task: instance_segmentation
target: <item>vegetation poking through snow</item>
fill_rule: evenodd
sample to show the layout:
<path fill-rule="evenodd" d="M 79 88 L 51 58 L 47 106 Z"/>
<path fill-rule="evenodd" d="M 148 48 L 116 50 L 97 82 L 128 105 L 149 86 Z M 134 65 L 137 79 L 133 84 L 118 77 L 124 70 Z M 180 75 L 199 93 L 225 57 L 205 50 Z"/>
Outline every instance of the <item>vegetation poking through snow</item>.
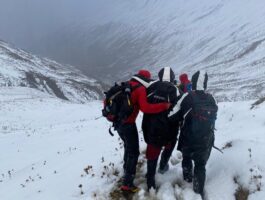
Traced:
<path fill-rule="evenodd" d="M 78 187 L 80 188 L 80 194 L 83 195 L 84 193 L 83 188 L 82 190 L 83 185 L 81 184 L 80 183 Z"/>
<path fill-rule="evenodd" d="M 225 144 L 222 148 L 222 150 L 227 149 L 232 147 L 233 142 L 231 141 L 230 141 L 226 143 Z"/>
<path fill-rule="evenodd" d="M 238 185 L 238 187 L 235 193 L 235 199 L 238 200 L 248 200 L 249 192 L 249 190 L 243 186 L 243 185 L 239 183 L 238 179 L 239 178 L 235 176 L 234 179 L 234 183 Z"/>

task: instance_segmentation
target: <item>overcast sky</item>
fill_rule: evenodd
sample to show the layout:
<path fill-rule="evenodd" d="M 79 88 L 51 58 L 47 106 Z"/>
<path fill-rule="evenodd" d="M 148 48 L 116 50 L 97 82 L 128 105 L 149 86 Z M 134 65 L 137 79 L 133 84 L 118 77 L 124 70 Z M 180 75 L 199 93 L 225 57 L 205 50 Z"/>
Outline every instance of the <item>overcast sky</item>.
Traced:
<path fill-rule="evenodd" d="M 107 0 L 0 0 L 0 39 L 13 43 L 21 47 L 25 46 L 33 40 L 37 40 L 56 31 L 65 26 L 76 23 L 81 23 L 84 19 L 88 23 L 92 23 L 98 20 L 100 20 L 98 16 L 100 13 L 103 14 L 112 9 Z"/>
<path fill-rule="evenodd" d="M 125 71 L 134 67 L 138 69 L 141 66 L 152 66 L 158 59 L 154 58 L 162 48 L 155 49 L 149 47 L 153 44 L 160 31 L 150 31 L 160 29 L 161 26 L 160 21 L 164 22 L 168 15 L 168 9 L 172 10 L 175 15 L 175 9 L 169 5 L 164 3 L 164 0 L 0 0 L 0 39 L 13 44 L 17 47 L 37 55 L 50 58 L 63 64 L 69 64 L 82 70 L 85 74 L 95 77 L 100 77 L 107 76 L 112 78 L 115 75 L 120 77 L 119 73 Z M 149 18 L 156 19 L 149 23 Z M 156 15 L 158 11 L 161 15 Z"/>
<path fill-rule="evenodd" d="M 87 74 L 93 76 L 97 76 L 97 74 L 102 74 L 101 70 L 105 70 L 105 67 L 117 63 L 117 59 L 121 57 L 125 57 L 132 54 L 120 49 L 113 50 L 113 48 L 105 49 L 107 35 L 116 31 L 115 22 L 127 23 L 129 21 L 133 21 L 127 19 L 127 15 L 128 11 L 132 11 L 149 0 L 116 0 L 0 0 L 0 39 L 12 44 L 16 47 L 21 48 L 37 55 L 50 58 L 64 64 L 69 64 L 77 67 Z M 102 37 L 98 42 L 92 43 L 96 37 Z M 127 35 L 122 37 L 123 43 L 126 39 Z M 120 17 L 121 11 L 126 14 Z M 136 20 L 135 14 L 131 19 Z M 127 55 L 121 56 L 121 52 Z M 95 72 L 95 68 L 99 70 Z M 129 58 L 124 59 L 129 61 Z"/>

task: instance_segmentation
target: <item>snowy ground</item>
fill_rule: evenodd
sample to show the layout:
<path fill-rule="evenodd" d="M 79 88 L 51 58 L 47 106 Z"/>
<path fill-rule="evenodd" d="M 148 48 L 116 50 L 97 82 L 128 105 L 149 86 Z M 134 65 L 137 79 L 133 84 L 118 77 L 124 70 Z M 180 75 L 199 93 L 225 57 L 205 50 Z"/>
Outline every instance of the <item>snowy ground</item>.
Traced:
<path fill-rule="evenodd" d="M 33 90 L 20 88 L 0 89 L 0 200 L 43 200 L 110 199 L 110 192 L 115 190 L 115 184 L 122 174 L 122 144 L 117 135 L 111 137 L 108 133 L 109 124 L 104 118 L 94 119 L 101 115 L 101 102 L 93 102 L 85 105 L 69 103 Z M 213 150 L 207 166 L 207 174 L 206 191 L 208 200 L 229 200 L 235 199 L 234 194 L 239 187 L 248 189 L 250 193 L 249 200 L 263 200 L 265 195 L 264 187 L 265 167 L 265 120 L 264 115 L 265 107 L 264 103 L 250 111 L 251 102 L 235 102 L 233 103 L 220 103 L 218 116 L 216 136 L 216 146 L 221 148 L 225 146 L 223 154 Z M 181 175 L 181 164 L 174 165 L 170 164 L 170 170 L 164 175 L 157 174 L 157 182 L 160 187 L 157 193 L 147 194 L 144 176 L 146 172 L 144 153 L 142 153 L 139 159 L 141 163 L 138 167 L 137 177 L 135 181 L 142 189 L 133 199 L 171 199 L 194 200 L 201 198 L 192 192 L 192 185 L 184 182 Z M 174 152 L 174 161 L 180 162 L 181 156 L 178 152 Z M 141 141 L 141 152 L 144 152 L 145 144 Z"/>

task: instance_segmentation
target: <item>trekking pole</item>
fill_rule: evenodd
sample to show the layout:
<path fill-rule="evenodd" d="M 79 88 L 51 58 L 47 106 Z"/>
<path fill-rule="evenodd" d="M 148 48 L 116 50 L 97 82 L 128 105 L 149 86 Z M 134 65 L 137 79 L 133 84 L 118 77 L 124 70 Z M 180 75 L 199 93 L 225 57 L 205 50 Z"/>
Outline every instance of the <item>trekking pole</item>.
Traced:
<path fill-rule="evenodd" d="M 224 152 L 219 148 L 215 146 L 212 147 L 218 151 L 223 154 Z"/>

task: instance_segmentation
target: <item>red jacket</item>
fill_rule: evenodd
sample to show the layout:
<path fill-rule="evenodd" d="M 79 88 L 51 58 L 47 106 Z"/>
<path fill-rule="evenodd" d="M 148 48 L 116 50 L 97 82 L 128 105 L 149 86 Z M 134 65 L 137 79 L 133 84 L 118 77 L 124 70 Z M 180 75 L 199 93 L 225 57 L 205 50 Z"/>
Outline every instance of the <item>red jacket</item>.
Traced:
<path fill-rule="evenodd" d="M 147 102 L 146 88 L 143 86 L 141 86 L 132 91 L 131 95 L 131 99 L 132 103 L 134 106 L 134 110 L 133 112 L 125 122 L 126 123 L 135 123 L 137 117 L 140 109 L 143 113 L 147 113 L 151 114 L 163 112 L 169 108 L 169 104 L 167 103 L 163 103 L 151 104 Z M 132 80 L 130 81 L 129 82 L 132 87 L 133 87 L 139 84 L 139 82 Z"/>
<path fill-rule="evenodd" d="M 192 88 L 190 80 L 189 81 L 188 76 L 185 72 L 183 75 L 182 73 L 179 77 L 180 83 L 180 89 L 183 91 L 181 92 L 187 93 L 185 92 L 191 91 Z"/>

